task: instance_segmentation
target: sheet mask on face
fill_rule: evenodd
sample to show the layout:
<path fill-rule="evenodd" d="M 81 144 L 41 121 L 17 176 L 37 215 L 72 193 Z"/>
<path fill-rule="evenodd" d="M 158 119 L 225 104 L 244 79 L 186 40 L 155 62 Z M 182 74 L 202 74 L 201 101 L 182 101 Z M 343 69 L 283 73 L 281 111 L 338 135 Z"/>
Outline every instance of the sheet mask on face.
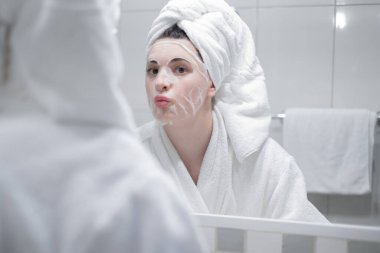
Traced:
<path fill-rule="evenodd" d="M 150 107 L 153 114 L 157 121 L 164 125 L 173 123 L 178 120 L 182 120 L 190 116 L 195 116 L 203 105 L 206 97 L 208 89 L 212 84 L 205 66 L 196 52 L 190 41 L 183 39 L 171 39 L 161 39 L 155 42 L 147 51 L 147 63 L 146 86 Z"/>

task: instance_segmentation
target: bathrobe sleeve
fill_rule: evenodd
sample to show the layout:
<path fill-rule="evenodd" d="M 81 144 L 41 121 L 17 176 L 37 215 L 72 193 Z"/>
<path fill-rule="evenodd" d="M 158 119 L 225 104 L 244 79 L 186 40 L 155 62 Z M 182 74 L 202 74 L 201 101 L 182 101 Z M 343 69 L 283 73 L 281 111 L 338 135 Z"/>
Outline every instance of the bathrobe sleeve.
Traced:
<path fill-rule="evenodd" d="M 328 221 L 308 199 L 307 200 L 306 188 L 303 175 L 300 169 L 293 158 L 289 154 L 285 159 L 285 160 L 283 169 L 279 175 L 278 181 L 269 200 L 267 208 L 270 217 L 280 219 L 306 221 L 324 223 L 328 223 Z"/>

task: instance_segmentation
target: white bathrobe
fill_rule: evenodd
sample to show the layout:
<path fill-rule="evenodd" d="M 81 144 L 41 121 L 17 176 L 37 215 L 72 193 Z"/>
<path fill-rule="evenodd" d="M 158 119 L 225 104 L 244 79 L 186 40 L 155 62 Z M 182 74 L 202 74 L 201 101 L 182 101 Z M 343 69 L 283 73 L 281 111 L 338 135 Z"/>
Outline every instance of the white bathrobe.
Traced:
<path fill-rule="evenodd" d="M 122 71 L 121 56 L 113 30 L 114 22 L 107 9 L 111 1 L 95 0 L 48 0 L 0 0 L 0 216 L 0 252 L 23 253 L 131 252 L 138 253 L 152 253 L 203 252 L 185 201 L 179 197 L 171 180 L 164 175 L 156 163 L 145 151 L 132 130 L 133 119 L 117 85 Z"/>
<path fill-rule="evenodd" d="M 175 149 L 168 138 L 163 128 L 154 122 L 146 124 L 139 129 L 142 140 L 147 147 L 156 157 L 160 162 L 162 167 L 169 173 L 176 183 L 179 190 L 185 198 L 189 200 L 194 212 L 244 216 L 291 220 L 315 222 L 328 222 L 324 217 L 307 199 L 303 175 L 292 157 L 273 140 L 268 138 L 257 151 L 250 155 L 241 162 L 237 159 L 226 130 L 223 119 L 219 111 L 215 108 L 213 116 L 213 130 L 210 142 L 203 160 L 197 185 L 193 181 Z"/>

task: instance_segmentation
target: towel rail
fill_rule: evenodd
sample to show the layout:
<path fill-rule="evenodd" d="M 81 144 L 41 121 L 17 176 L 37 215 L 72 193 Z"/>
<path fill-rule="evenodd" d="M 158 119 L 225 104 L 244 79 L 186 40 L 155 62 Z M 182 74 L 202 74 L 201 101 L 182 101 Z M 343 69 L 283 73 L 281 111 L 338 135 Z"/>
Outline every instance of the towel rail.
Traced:
<path fill-rule="evenodd" d="M 278 119 L 282 120 L 286 117 L 285 113 L 280 113 L 272 115 L 272 119 Z M 377 126 L 380 126 L 380 111 L 378 111 L 377 114 Z"/>

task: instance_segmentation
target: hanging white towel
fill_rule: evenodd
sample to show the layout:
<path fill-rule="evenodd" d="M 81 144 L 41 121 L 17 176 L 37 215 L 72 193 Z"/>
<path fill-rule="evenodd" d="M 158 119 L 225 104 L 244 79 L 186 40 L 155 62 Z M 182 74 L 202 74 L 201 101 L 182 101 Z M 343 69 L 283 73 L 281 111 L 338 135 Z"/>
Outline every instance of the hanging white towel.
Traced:
<path fill-rule="evenodd" d="M 374 131 L 376 120 L 376 114 L 367 110 L 353 109 L 305 109 L 290 109 L 286 110 L 286 116 L 284 122 L 283 135 L 285 148 L 296 160 L 304 174 L 308 192 L 330 194 L 365 194 L 371 191 L 372 161 L 374 138 Z"/>

